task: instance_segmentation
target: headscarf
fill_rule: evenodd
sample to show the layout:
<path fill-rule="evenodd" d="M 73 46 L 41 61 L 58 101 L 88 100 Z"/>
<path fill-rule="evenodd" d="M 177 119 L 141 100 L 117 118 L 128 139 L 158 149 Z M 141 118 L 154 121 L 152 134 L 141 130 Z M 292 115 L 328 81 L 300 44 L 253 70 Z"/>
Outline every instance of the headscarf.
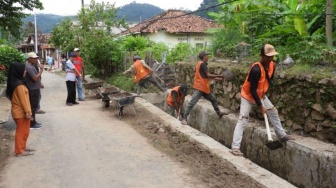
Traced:
<path fill-rule="evenodd" d="M 21 63 L 12 63 L 9 68 L 8 72 L 7 83 L 6 94 L 7 98 L 11 100 L 13 93 L 17 86 L 21 85 L 25 85 L 24 77 L 23 77 L 25 69 L 25 64 Z"/>

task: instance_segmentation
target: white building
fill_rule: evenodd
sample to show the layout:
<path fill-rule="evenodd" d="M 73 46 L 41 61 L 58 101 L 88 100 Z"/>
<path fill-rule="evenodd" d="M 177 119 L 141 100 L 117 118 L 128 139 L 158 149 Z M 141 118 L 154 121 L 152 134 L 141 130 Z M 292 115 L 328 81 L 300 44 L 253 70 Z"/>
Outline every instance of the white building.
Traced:
<path fill-rule="evenodd" d="M 211 36 L 205 32 L 211 28 L 219 28 L 219 26 L 216 22 L 179 10 L 169 10 L 138 24 L 123 32 L 119 35 L 140 35 L 146 37 L 155 42 L 164 42 L 171 48 L 180 42 L 184 42 L 188 43 L 193 47 L 205 47 L 211 43 Z"/>

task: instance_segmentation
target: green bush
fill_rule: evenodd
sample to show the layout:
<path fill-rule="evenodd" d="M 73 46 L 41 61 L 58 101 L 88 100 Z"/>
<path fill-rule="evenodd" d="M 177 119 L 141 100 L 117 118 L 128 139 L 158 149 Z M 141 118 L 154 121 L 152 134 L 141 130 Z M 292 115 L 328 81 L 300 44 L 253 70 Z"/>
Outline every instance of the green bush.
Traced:
<path fill-rule="evenodd" d="M 183 61 L 188 59 L 191 55 L 193 50 L 192 49 L 191 45 L 187 43 L 180 43 L 176 45 L 171 49 L 171 50 L 167 58 L 167 62 L 170 63 L 174 63 L 178 61 Z"/>
<path fill-rule="evenodd" d="M 0 63 L 1 65 L 5 65 L 9 67 L 10 64 L 16 62 L 24 62 L 25 59 L 24 58 L 23 54 L 16 49 L 16 48 L 6 45 L 0 45 Z"/>

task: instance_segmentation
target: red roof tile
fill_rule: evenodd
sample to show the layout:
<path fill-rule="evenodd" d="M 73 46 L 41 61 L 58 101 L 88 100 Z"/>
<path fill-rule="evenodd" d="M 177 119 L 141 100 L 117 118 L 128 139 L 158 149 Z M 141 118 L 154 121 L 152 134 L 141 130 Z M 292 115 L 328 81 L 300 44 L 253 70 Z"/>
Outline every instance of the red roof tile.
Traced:
<path fill-rule="evenodd" d="M 161 31 L 165 31 L 169 33 L 203 33 L 207 30 L 211 28 L 219 28 L 220 26 L 215 22 L 211 20 L 206 19 L 180 10 L 169 10 L 149 19 L 121 33 L 124 34 L 135 33 L 139 32 L 144 33 L 151 33 Z"/>

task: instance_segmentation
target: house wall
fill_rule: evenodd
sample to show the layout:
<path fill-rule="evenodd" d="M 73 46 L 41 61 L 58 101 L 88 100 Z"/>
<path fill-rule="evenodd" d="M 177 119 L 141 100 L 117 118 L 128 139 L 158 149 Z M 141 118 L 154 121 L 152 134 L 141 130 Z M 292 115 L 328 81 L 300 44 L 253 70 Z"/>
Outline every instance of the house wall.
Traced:
<path fill-rule="evenodd" d="M 147 37 L 151 40 L 157 42 L 162 42 L 166 43 L 169 47 L 170 48 L 172 48 L 177 44 L 181 42 L 189 43 L 192 47 L 194 47 L 198 46 L 203 48 L 207 48 L 211 43 L 211 36 L 210 36 L 206 34 L 201 34 L 185 33 L 181 33 L 177 34 L 173 33 L 169 33 L 162 31 L 154 33 L 146 33 L 141 35 Z"/>

